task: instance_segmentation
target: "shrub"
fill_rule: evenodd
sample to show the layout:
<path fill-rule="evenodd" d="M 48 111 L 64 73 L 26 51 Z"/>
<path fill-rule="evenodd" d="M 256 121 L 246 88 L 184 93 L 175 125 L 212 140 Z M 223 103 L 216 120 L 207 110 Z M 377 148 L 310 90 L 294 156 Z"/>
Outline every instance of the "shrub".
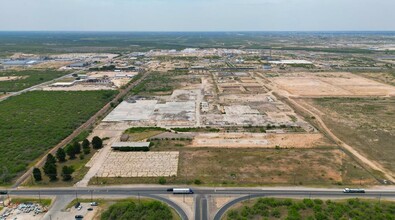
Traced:
<path fill-rule="evenodd" d="M 158 181 L 158 183 L 162 185 L 166 184 L 166 179 L 164 177 L 160 177 Z"/>
<path fill-rule="evenodd" d="M 194 184 L 198 185 L 202 184 L 202 181 L 198 179 L 195 179 L 194 182 Z"/>

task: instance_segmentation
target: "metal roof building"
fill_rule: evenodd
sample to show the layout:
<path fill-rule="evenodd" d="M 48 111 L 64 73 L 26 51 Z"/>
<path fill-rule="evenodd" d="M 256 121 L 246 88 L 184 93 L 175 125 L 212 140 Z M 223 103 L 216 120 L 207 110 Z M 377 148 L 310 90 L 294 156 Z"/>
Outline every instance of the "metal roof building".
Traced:
<path fill-rule="evenodd" d="M 124 151 L 148 151 L 150 147 L 150 142 L 116 142 L 112 144 L 111 148 L 115 150 Z"/>

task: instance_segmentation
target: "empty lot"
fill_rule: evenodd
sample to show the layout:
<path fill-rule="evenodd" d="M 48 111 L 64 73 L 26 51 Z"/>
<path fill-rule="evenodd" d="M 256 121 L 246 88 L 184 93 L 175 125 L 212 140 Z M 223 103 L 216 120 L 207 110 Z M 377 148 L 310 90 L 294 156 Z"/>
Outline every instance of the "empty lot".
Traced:
<path fill-rule="evenodd" d="M 334 146 L 329 141 L 320 134 L 316 133 L 317 134 L 277 134 L 255 133 L 199 133 L 193 140 L 191 146 L 196 147 L 215 147 L 246 148 L 250 147 L 255 148 L 275 148 L 276 146 L 286 148 L 284 147 L 293 148 L 309 148 L 321 146 Z"/>
<path fill-rule="evenodd" d="M 309 103 L 314 105 L 322 113 L 322 118 L 327 126 L 332 130 L 335 135 L 345 142 L 359 151 L 364 155 L 380 163 L 393 172 L 395 171 L 395 164 L 393 158 L 395 154 L 394 144 L 395 136 L 395 98 L 322 98 L 309 100 Z"/>
<path fill-rule="evenodd" d="M 381 83 L 368 79 L 349 73 L 293 73 L 291 74 L 285 74 L 278 77 L 269 78 L 269 79 L 283 89 L 294 95 L 301 96 L 395 96 L 395 87 Z"/>

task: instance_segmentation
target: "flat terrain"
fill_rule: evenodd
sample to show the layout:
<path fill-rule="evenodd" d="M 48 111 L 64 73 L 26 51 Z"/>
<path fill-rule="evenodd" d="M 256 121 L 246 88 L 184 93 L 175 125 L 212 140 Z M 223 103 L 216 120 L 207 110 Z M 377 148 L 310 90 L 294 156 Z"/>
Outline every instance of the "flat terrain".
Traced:
<path fill-rule="evenodd" d="M 324 98 L 320 99 L 313 99 L 308 102 L 312 104 L 321 112 L 323 120 L 336 136 L 348 144 L 352 146 L 364 155 L 380 163 L 393 172 L 395 171 L 395 164 L 393 158 L 395 151 L 394 147 L 395 133 L 395 98 L 390 98 Z"/>
<path fill-rule="evenodd" d="M 395 96 L 395 87 L 377 82 L 372 80 L 349 73 L 331 72 L 324 72 L 320 73 L 291 73 L 282 75 L 278 77 L 269 78 L 281 88 L 287 91 L 293 95 L 302 96 Z"/>
<path fill-rule="evenodd" d="M 369 200 L 352 199 L 344 200 L 329 200 L 325 201 L 318 199 L 311 199 L 297 200 L 285 199 L 261 198 L 242 202 L 236 205 L 227 212 L 223 218 L 224 220 L 249 219 L 254 219 L 258 220 L 265 219 L 312 219 L 378 219 L 395 219 L 395 214 L 392 212 L 395 207 L 395 203 L 386 201 L 380 202 Z"/>
<path fill-rule="evenodd" d="M 179 165 L 177 176 L 165 178 L 169 184 L 194 184 L 196 179 L 207 185 L 221 185 L 225 186 L 240 185 L 264 185 L 279 184 L 290 185 L 294 184 L 301 185 L 311 185 L 364 184 L 372 184 L 376 182 L 368 173 L 353 162 L 354 161 L 341 151 L 335 148 L 319 149 L 281 149 L 277 150 L 273 149 L 252 149 L 200 148 L 196 149 L 192 148 L 183 147 L 183 141 L 164 141 L 163 145 L 155 143 L 153 150 L 160 151 L 179 150 Z M 158 177 L 154 178 L 96 178 L 91 180 L 90 184 L 120 184 L 143 183 L 158 183 Z M 187 140 L 184 144 L 188 144 Z"/>
<path fill-rule="evenodd" d="M 0 103 L 0 152 L 1 150 L 0 159 L 1 168 L 0 175 L 0 183 L 7 183 L 19 173 L 25 170 L 27 166 L 49 149 L 66 137 L 75 129 L 87 120 L 92 115 L 105 105 L 116 93 L 116 91 L 73 92 L 45 92 L 37 91 L 23 94 L 6 100 Z"/>
<path fill-rule="evenodd" d="M 66 71 L 59 71 L 48 69 L 44 69 L 42 70 L 34 70 L 6 71 L 0 72 L 0 92 L 13 92 L 22 90 L 30 87 L 62 76 L 71 73 Z"/>
<path fill-rule="evenodd" d="M 239 148 L 273 148 L 277 147 L 290 148 L 310 148 L 322 146 L 333 146 L 333 144 L 331 143 L 319 133 L 313 134 L 302 133 L 300 134 L 277 134 L 255 133 L 199 133 L 193 140 L 191 146 L 194 147 L 212 147 L 216 148 L 220 147 Z"/>
<path fill-rule="evenodd" d="M 107 156 L 97 174 L 98 177 L 148 177 L 175 176 L 177 175 L 178 165 L 179 152 L 121 152 L 111 151 Z"/>

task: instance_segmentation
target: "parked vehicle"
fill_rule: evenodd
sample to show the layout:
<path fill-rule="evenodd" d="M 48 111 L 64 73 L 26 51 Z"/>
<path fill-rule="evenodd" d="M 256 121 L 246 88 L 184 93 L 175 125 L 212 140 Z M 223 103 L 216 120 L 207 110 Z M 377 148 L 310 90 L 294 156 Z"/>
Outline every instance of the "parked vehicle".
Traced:
<path fill-rule="evenodd" d="M 75 206 L 73 207 L 78 208 L 80 206 L 80 202 L 77 202 Z"/>

